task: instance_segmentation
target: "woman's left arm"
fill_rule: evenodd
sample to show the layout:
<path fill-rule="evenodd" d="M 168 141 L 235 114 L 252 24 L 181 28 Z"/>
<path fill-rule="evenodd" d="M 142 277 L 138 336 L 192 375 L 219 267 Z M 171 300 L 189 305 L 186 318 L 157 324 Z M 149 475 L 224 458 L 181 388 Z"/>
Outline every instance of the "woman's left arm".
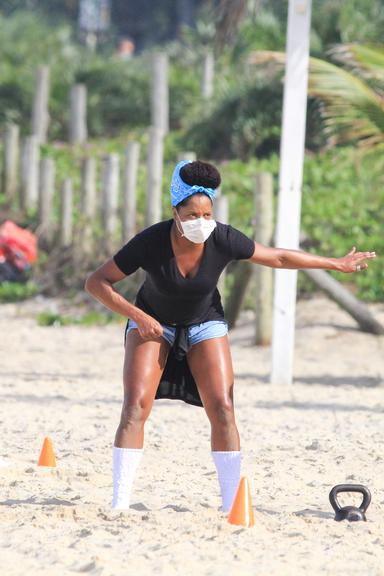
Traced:
<path fill-rule="evenodd" d="M 365 261 L 376 257 L 376 252 L 357 252 L 355 247 L 345 256 L 339 258 L 325 257 L 316 255 L 303 251 L 269 247 L 263 245 L 255 242 L 255 249 L 253 255 L 249 260 L 253 263 L 264 265 L 275 268 L 286 269 L 303 269 L 307 268 L 314 269 L 319 269 L 334 270 L 346 273 L 350 273 L 367 269 L 369 264 Z"/>

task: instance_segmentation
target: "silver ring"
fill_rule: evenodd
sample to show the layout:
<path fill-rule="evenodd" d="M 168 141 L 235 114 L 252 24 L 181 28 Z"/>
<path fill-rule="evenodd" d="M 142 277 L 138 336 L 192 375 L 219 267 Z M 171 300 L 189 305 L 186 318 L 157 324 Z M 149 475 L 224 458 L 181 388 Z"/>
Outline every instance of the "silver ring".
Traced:
<path fill-rule="evenodd" d="M 361 267 L 358 263 L 356 266 L 356 270 L 357 272 L 361 271 Z"/>

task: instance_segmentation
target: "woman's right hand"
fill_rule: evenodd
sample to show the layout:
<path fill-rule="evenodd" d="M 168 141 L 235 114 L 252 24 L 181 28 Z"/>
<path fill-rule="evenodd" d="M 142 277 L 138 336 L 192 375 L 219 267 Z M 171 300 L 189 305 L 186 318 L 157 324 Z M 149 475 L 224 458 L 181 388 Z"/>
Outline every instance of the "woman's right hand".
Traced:
<path fill-rule="evenodd" d="M 141 337 L 145 340 L 151 340 L 155 338 L 161 337 L 163 334 L 163 328 L 159 322 L 149 315 L 144 313 L 141 317 L 135 320 Z"/>

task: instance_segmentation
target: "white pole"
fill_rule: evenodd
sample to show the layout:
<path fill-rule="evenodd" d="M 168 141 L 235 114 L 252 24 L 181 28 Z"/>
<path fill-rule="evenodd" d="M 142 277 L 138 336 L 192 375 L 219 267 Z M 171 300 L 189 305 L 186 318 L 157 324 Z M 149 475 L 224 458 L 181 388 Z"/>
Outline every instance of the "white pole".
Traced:
<path fill-rule="evenodd" d="M 204 56 L 203 63 L 203 73 L 201 85 L 201 89 L 202 95 L 204 99 L 208 100 L 212 97 L 214 90 L 214 57 L 212 51 L 207 51 Z"/>
<path fill-rule="evenodd" d="M 151 124 L 162 131 L 165 136 L 169 130 L 169 98 L 168 75 L 168 58 L 167 54 L 160 52 L 155 52 L 152 57 L 152 80 L 151 103 Z"/>
<path fill-rule="evenodd" d="M 289 0 L 289 12 L 288 17 L 286 70 L 285 74 L 280 164 L 278 210 L 276 237 L 276 246 L 285 248 L 298 249 L 299 243 L 302 175 L 303 171 L 306 115 L 310 32 L 311 0 Z M 292 384 L 296 296 L 297 271 L 285 270 L 275 270 L 275 285 L 273 323 L 271 383 L 287 385 Z"/>

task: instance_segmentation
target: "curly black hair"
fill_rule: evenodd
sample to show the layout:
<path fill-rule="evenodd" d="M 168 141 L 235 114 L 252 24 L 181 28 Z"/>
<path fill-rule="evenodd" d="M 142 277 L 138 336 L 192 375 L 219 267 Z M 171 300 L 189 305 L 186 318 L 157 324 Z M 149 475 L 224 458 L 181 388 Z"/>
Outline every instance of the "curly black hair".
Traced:
<path fill-rule="evenodd" d="M 180 176 L 184 182 L 192 186 L 197 185 L 215 189 L 219 187 L 221 182 L 221 177 L 219 172 L 216 167 L 209 163 L 197 160 L 189 163 L 183 166 L 180 171 Z"/>

